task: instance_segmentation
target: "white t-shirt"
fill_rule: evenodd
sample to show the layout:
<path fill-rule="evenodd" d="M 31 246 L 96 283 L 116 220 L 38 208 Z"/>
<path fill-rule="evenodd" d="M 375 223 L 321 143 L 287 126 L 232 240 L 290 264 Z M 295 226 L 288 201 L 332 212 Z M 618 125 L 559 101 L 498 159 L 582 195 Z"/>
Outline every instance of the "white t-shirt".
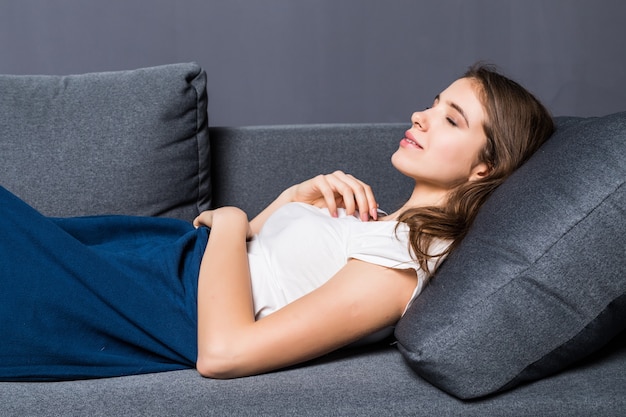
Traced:
<path fill-rule="evenodd" d="M 289 203 L 279 209 L 267 219 L 261 231 L 247 244 L 256 319 L 261 319 L 321 286 L 343 267 L 349 259 L 356 259 L 387 267 L 417 270 L 418 280 L 411 301 L 421 292 L 429 277 L 411 257 L 408 240 L 408 227 L 403 223 L 396 229 L 397 221 L 378 221 L 362 222 L 357 216 L 347 216 L 344 210 L 340 209 L 338 218 L 330 217 L 328 210 L 302 203 Z M 437 251 L 443 250 L 447 244 L 439 242 Z M 436 260 L 428 267 L 434 271 Z"/>

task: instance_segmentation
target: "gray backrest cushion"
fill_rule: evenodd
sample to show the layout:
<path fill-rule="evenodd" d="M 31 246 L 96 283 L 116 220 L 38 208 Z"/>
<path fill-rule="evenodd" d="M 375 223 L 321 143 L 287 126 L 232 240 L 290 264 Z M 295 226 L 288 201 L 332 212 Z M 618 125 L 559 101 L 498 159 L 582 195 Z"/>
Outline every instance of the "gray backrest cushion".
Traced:
<path fill-rule="evenodd" d="M 580 119 L 558 119 L 558 131 L 533 157 L 496 191 L 480 212 L 468 236 L 442 266 L 435 277 L 401 320 L 396 330 L 400 348 L 408 362 L 420 375 L 449 393 L 461 398 L 474 398 L 509 388 L 556 372 L 596 350 L 626 328 L 626 195 L 624 183 L 626 179 L 626 112 L 598 118 Z"/>
<path fill-rule="evenodd" d="M 210 127 L 211 153 L 212 159 L 213 201 L 216 206 L 233 205 L 243 208 L 251 217 L 255 215 L 289 186 L 319 174 L 342 170 L 356 176 L 372 186 L 382 209 L 389 211 L 398 208 L 409 197 L 413 183 L 394 169 L 389 159 L 396 149 L 408 125 L 404 124 L 336 124 L 330 125 L 268 126 L 248 127 Z"/>
<path fill-rule="evenodd" d="M 0 75 L 0 183 L 46 215 L 61 216 L 100 214 L 124 214 L 164 216 L 191 219 L 210 204 L 210 167 L 207 116 L 206 73 L 194 62 L 125 71 L 62 76 L 24 76 Z"/>

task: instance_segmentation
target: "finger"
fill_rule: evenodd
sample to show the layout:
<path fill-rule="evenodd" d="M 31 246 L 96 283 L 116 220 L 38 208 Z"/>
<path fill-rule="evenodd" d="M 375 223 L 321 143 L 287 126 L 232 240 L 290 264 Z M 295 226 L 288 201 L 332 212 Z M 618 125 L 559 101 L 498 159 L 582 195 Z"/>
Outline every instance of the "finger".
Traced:
<path fill-rule="evenodd" d="M 346 201 L 346 206 L 351 208 L 348 214 L 352 214 L 358 209 L 361 220 L 367 221 L 371 218 L 377 219 L 377 203 L 372 190 L 370 186 L 350 174 L 345 174 L 341 172 L 337 172 L 336 175 L 349 187 L 349 191 L 342 191 L 343 194 Z"/>
<path fill-rule="evenodd" d="M 194 219 L 192 223 L 195 228 L 199 228 L 200 226 L 204 226 L 211 227 L 212 219 L 212 212 L 209 210 L 205 211 L 204 211 Z"/>
<path fill-rule="evenodd" d="M 357 179 L 360 183 L 363 191 L 363 195 L 356 199 L 359 206 L 359 211 L 362 213 L 366 213 L 376 221 L 378 217 L 378 204 L 372 189 L 369 185 Z"/>
<path fill-rule="evenodd" d="M 352 181 L 352 185 L 354 197 L 361 220 L 368 221 L 371 215 L 370 206 L 371 202 L 368 196 L 373 195 L 369 186 L 363 182 L 357 179 L 353 175 L 348 174 L 348 178 Z"/>
<path fill-rule="evenodd" d="M 357 208 L 355 198 L 355 194 L 354 190 L 355 184 L 354 180 L 341 171 L 336 171 L 333 173 L 328 175 L 327 178 L 333 189 L 335 194 L 335 197 L 340 196 L 341 205 L 345 208 L 347 215 L 353 215 Z"/>
<path fill-rule="evenodd" d="M 321 195 L 323 199 L 328 210 L 332 217 L 337 217 L 337 203 L 335 197 L 334 187 L 329 180 L 327 175 L 320 175 L 314 178 L 315 183 L 314 186 L 318 191 Z"/>

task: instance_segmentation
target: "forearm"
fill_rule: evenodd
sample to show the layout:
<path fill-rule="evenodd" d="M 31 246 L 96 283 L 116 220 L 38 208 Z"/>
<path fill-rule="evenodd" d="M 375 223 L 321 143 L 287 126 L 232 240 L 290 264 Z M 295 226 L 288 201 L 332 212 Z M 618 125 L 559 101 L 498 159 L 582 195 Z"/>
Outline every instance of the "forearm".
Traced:
<path fill-rule="evenodd" d="M 233 334 L 243 327 L 254 322 L 254 316 L 249 267 L 247 256 L 246 237 L 248 229 L 248 222 L 243 212 L 233 209 L 215 213 L 208 243 L 201 263 L 198 287 L 198 344 L 199 356 L 209 350 L 214 354 L 214 350 L 226 349 Z"/>

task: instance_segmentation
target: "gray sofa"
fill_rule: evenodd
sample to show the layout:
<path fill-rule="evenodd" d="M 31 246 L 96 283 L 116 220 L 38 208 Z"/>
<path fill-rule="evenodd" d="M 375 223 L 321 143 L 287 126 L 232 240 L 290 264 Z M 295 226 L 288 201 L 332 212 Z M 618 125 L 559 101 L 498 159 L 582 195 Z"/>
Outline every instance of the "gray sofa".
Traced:
<path fill-rule="evenodd" d="M 626 112 L 598 118 L 557 117 L 558 130 L 542 149 L 492 196 L 459 249 L 445 262 L 435 278 L 397 326 L 394 338 L 374 345 L 344 349 L 303 365 L 263 375 L 223 381 L 203 379 L 193 369 L 103 379 L 40 383 L 0 382 L 0 416 L 276 415 L 547 416 L 622 416 L 626 411 L 626 207 L 624 184 L 626 176 Z M 229 204 L 239 206 L 253 216 L 285 187 L 319 173 L 342 168 L 371 184 L 384 208 L 392 211 L 409 195 L 411 182 L 393 170 L 388 160 L 407 126 L 400 124 L 208 127 L 206 73 L 193 63 L 118 72 L 64 76 L 0 76 L 0 183 L 49 216 L 124 214 L 178 217 L 189 220 L 203 209 Z"/>

